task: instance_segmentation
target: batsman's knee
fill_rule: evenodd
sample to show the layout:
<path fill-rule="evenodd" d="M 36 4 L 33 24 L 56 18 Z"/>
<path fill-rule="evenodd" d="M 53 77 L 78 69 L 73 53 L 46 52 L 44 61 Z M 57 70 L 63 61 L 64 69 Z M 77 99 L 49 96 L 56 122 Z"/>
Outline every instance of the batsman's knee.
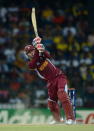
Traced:
<path fill-rule="evenodd" d="M 70 99 L 67 93 L 65 92 L 67 91 L 61 90 L 57 92 L 58 98 L 61 102 L 65 102 L 70 100 Z"/>
<path fill-rule="evenodd" d="M 54 101 L 48 100 L 48 108 L 52 111 L 50 112 L 54 112 L 57 111 L 58 107 L 58 104 Z"/>

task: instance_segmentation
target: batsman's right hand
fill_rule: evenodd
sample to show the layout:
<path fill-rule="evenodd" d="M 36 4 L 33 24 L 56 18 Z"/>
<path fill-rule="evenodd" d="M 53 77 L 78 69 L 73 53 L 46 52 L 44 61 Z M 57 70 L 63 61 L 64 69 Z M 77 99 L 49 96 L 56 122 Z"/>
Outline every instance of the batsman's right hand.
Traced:
<path fill-rule="evenodd" d="M 39 52 L 44 52 L 45 48 L 43 44 L 38 44 L 35 46 Z"/>
<path fill-rule="evenodd" d="M 34 44 L 32 45 L 36 47 L 37 44 L 41 44 L 41 38 L 39 37 L 35 37 L 33 40 L 32 44 Z"/>

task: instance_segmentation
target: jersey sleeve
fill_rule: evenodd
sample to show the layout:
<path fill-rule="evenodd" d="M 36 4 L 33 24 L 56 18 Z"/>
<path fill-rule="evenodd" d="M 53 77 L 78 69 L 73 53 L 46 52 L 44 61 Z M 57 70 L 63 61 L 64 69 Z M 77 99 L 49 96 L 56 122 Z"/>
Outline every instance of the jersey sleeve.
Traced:
<path fill-rule="evenodd" d="M 34 57 L 30 60 L 29 60 L 27 64 L 28 64 L 29 69 L 35 69 L 37 65 L 37 63 L 39 59 L 39 55 L 38 51 L 36 51 Z"/>
<path fill-rule="evenodd" d="M 51 57 L 50 53 L 46 50 L 45 49 L 44 54 L 46 58 L 51 58 Z"/>
<path fill-rule="evenodd" d="M 35 69 L 36 67 L 37 59 L 33 59 L 29 61 L 28 60 L 28 64 L 27 62 L 29 69 Z"/>

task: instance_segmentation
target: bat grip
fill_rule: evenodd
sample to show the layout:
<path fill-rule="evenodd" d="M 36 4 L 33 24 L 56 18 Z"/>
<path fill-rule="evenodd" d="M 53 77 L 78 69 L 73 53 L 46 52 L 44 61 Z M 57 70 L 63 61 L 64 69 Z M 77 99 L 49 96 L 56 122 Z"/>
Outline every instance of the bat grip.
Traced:
<path fill-rule="evenodd" d="M 38 32 L 35 32 L 35 36 L 38 37 L 39 37 L 38 34 Z"/>

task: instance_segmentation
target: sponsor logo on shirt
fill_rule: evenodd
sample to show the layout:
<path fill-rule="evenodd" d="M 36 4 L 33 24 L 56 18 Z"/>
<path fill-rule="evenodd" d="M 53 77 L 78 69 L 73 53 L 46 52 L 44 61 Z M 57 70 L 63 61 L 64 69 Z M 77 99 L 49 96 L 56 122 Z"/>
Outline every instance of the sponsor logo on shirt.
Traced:
<path fill-rule="evenodd" d="M 48 64 L 48 61 L 44 61 L 44 62 L 38 69 L 41 71 L 43 71 Z"/>

